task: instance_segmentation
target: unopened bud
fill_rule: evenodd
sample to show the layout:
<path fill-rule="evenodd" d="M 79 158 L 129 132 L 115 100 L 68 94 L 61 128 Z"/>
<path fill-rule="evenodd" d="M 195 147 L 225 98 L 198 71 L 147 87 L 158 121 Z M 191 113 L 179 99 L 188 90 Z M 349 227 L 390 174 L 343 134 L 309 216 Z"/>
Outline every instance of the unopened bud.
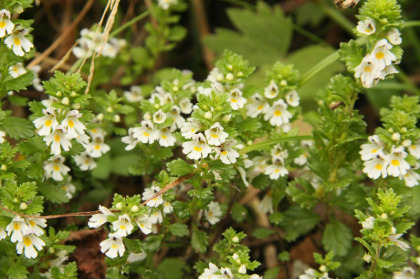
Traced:
<path fill-rule="evenodd" d="M 381 216 L 381 219 L 386 220 L 388 217 L 389 216 L 385 213 L 384 212 Z"/>
<path fill-rule="evenodd" d="M 26 210 L 28 207 L 28 205 L 24 202 L 22 202 L 19 206 L 21 210 Z"/>
<path fill-rule="evenodd" d="M 179 90 L 179 88 L 175 86 L 172 88 L 174 92 L 180 91 Z"/>
<path fill-rule="evenodd" d="M 4 163 L 3 165 L 1 165 L 0 169 L 3 171 L 7 171 L 7 167 Z"/>
<path fill-rule="evenodd" d="M 56 95 L 57 97 L 61 97 L 62 96 L 62 92 L 60 91 L 58 91 Z"/>
<path fill-rule="evenodd" d="M 143 118 L 146 120 L 150 120 L 151 118 L 151 114 L 148 112 L 144 114 Z"/>
<path fill-rule="evenodd" d="M 404 147 L 408 147 L 411 146 L 411 142 L 412 144 L 411 140 L 407 140 L 409 139 L 405 140 L 402 142 L 402 144 Z"/>
<path fill-rule="evenodd" d="M 392 140 L 395 141 L 400 141 L 401 137 L 402 136 L 398 133 L 394 133 L 393 135 L 392 133 Z"/>
<path fill-rule="evenodd" d="M 369 254 L 365 254 L 363 257 L 363 259 L 365 262 L 370 263 L 372 259 L 372 256 Z"/>
<path fill-rule="evenodd" d="M 240 71 L 237 75 L 237 77 L 243 77 L 243 73 L 241 72 Z"/>
<path fill-rule="evenodd" d="M 288 84 L 287 80 L 281 80 L 280 85 L 283 86 L 287 86 Z"/>
<path fill-rule="evenodd" d="M 327 270 L 326 266 L 325 265 L 321 265 L 319 268 L 320 271 L 322 272 L 326 272 Z"/>
<path fill-rule="evenodd" d="M 13 201 L 14 203 L 18 203 L 16 202 L 20 201 L 16 198 L 14 198 Z"/>
<path fill-rule="evenodd" d="M 230 71 L 232 71 L 233 67 L 233 66 L 229 64 L 228 66 L 227 66 Z"/>
<path fill-rule="evenodd" d="M 155 107 L 157 109 L 161 108 L 160 107 L 159 104 L 155 104 L 154 108 Z"/>
<path fill-rule="evenodd" d="M 100 112 L 97 116 L 97 119 L 100 121 L 102 121 L 104 117 L 105 116 L 101 113 Z"/>
<path fill-rule="evenodd" d="M 72 92 L 70 96 L 72 97 L 76 97 L 77 95 L 77 93 L 73 91 Z"/>
<path fill-rule="evenodd" d="M 116 209 L 121 210 L 123 207 L 122 203 L 117 203 L 116 205 Z"/>
<path fill-rule="evenodd" d="M 232 73 L 228 73 L 226 76 L 226 79 L 231 81 L 232 79 L 233 81 L 234 77 Z"/>
<path fill-rule="evenodd" d="M 68 105 L 70 102 L 68 97 L 64 97 L 61 102 L 63 103 L 61 104 Z"/>
<path fill-rule="evenodd" d="M 218 81 L 222 81 L 223 79 L 223 75 L 222 74 L 218 74 L 216 78 Z"/>
<path fill-rule="evenodd" d="M 120 115 L 114 115 L 113 121 L 116 122 L 120 122 L 121 118 L 120 120 Z"/>
<path fill-rule="evenodd" d="M 138 212 L 139 209 L 138 206 L 135 205 L 131 207 L 131 211 L 134 212 Z"/>
<path fill-rule="evenodd" d="M 403 133 L 407 132 L 407 128 L 405 127 L 403 127 L 403 129 L 402 127 L 400 131 Z"/>
<path fill-rule="evenodd" d="M 48 250 L 49 253 L 51 254 L 55 254 L 55 249 L 53 247 L 49 247 Z"/>
<path fill-rule="evenodd" d="M 230 121 L 231 119 L 231 114 L 227 114 L 229 115 L 225 115 L 222 119 L 222 121 L 226 123 Z"/>
<path fill-rule="evenodd" d="M 72 105 L 73 108 L 77 110 L 80 109 L 80 104 L 78 103 L 76 103 Z"/>
<path fill-rule="evenodd" d="M 232 242 L 235 243 L 239 243 L 240 240 L 239 239 L 237 236 L 235 236 L 232 238 Z"/>
<path fill-rule="evenodd" d="M 107 110 L 108 114 L 109 113 L 113 112 L 113 108 L 112 107 L 108 107 Z"/>
<path fill-rule="evenodd" d="M 207 111 L 204 116 L 204 118 L 209 119 L 213 118 L 212 117 L 212 113 L 208 111 Z"/>

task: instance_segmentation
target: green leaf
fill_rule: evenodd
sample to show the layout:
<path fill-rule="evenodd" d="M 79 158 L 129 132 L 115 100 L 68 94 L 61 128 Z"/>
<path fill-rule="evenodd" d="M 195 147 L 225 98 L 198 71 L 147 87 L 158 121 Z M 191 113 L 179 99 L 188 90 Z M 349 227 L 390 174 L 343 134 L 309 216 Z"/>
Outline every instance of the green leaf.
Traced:
<path fill-rule="evenodd" d="M 180 279 L 185 278 L 183 270 L 186 264 L 182 259 L 174 258 L 165 258 L 159 265 L 157 269 L 162 272 L 166 276 L 163 278 L 172 279 Z"/>
<path fill-rule="evenodd" d="M 339 256 L 343 256 L 347 254 L 351 247 L 353 237 L 350 228 L 344 224 L 336 220 L 332 220 L 329 224 L 326 225 L 322 239 L 322 243 L 327 251 L 333 251 L 335 255 Z"/>
<path fill-rule="evenodd" d="M 160 236 L 154 236 L 152 235 L 147 237 L 145 242 L 143 244 L 144 251 L 145 250 L 149 252 L 153 252 L 157 251 L 160 247 L 161 243 L 162 240 Z"/>
<path fill-rule="evenodd" d="M 138 253 L 143 252 L 142 245 L 141 241 L 138 239 L 134 239 L 124 238 L 124 243 L 128 251 L 132 252 L 133 253 Z"/>
<path fill-rule="evenodd" d="M 16 78 L 11 79 L 4 82 L 3 81 L 3 86 L 5 86 L 5 90 L 8 91 L 18 91 L 25 90 L 28 88 L 25 86 L 31 85 L 34 78 L 35 77 L 33 71 L 29 71 L 24 74 Z"/>
<path fill-rule="evenodd" d="M 10 266 L 7 272 L 9 278 L 18 279 L 26 279 L 29 273 L 25 266 L 18 260 L 17 262 L 10 260 Z"/>
<path fill-rule="evenodd" d="M 260 228 L 256 228 L 253 232 L 252 235 L 258 239 L 264 239 L 273 234 L 274 234 L 274 232 L 273 230 L 261 227 Z"/>
<path fill-rule="evenodd" d="M 191 241 L 191 245 L 194 250 L 199 253 L 205 253 L 207 249 L 208 243 L 208 237 L 206 233 L 200 231 L 195 228 L 194 229 L 192 235 Z"/>
<path fill-rule="evenodd" d="M 171 174 L 177 176 L 183 176 L 194 172 L 194 167 L 183 160 L 179 158 L 177 159 L 172 161 L 168 163 L 167 162 L 167 167 Z"/>
<path fill-rule="evenodd" d="M 60 188 L 53 184 L 41 184 L 43 185 L 39 185 L 38 189 L 41 194 L 48 200 L 54 203 L 59 203 L 57 204 L 65 203 L 69 201 L 69 199 L 66 195 L 66 191 Z"/>
<path fill-rule="evenodd" d="M 27 119 L 9 116 L 0 122 L 0 130 L 4 130 L 7 134 L 10 137 L 16 139 L 21 139 L 28 138 L 34 135 L 34 125 L 29 121 Z"/>
<path fill-rule="evenodd" d="M 274 267 L 276 268 L 272 268 L 265 271 L 264 274 L 263 278 L 266 279 L 274 279 L 278 278 L 279 273 L 280 271 L 280 267 Z"/>
<path fill-rule="evenodd" d="M 187 236 L 189 233 L 188 226 L 184 224 L 179 223 L 175 223 L 170 225 L 169 224 L 168 228 L 171 233 L 172 234 L 179 237 Z"/>
<path fill-rule="evenodd" d="M 305 234 L 312 230 L 318 223 L 322 219 L 319 215 L 311 211 L 295 206 L 287 210 L 284 214 L 285 218 L 281 225 L 285 229 L 286 233 L 285 238 L 288 241 L 292 241 L 301 235 Z"/>
<path fill-rule="evenodd" d="M 234 203 L 233 207 L 232 208 L 232 217 L 235 222 L 242 223 L 246 219 L 248 215 L 248 211 L 246 207 L 238 203 Z"/>

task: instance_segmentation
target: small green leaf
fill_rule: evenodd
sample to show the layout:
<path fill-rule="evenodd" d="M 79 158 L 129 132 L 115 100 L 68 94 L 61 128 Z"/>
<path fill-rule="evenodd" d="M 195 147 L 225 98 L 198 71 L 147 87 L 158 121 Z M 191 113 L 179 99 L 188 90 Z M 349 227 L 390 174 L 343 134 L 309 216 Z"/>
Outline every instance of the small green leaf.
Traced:
<path fill-rule="evenodd" d="M 189 233 L 188 226 L 184 224 L 179 223 L 175 223 L 170 225 L 169 224 L 168 228 L 171 233 L 172 234 L 179 237 L 187 236 Z"/>
<path fill-rule="evenodd" d="M 172 162 L 167 163 L 167 166 L 172 175 L 179 176 L 183 176 L 194 172 L 194 167 L 183 160 L 179 158 L 177 160 L 173 160 Z"/>
<path fill-rule="evenodd" d="M 335 255 L 339 256 L 343 256 L 347 254 L 351 247 L 353 236 L 351 231 L 349 227 L 342 223 L 333 219 L 329 224 L 326 225 L 322 239 L 322 243 L 327 251 L 333 251 Z"/>
<path fill-rule="evenodd" d="M 301 235 L 305 234 L 312 230 L 318 223 L 322 219 L 319 215 L 311 211 L 295 206 L 288 209 L 284 214 L 285 218 L 281 225 L 286 231 L 285 239 L 288 241 L 292 241 Z"/>
<path fill-rule="evenodd" d="M 0 122 L 0 130 L 4 130 L 7 134 L 10 137 L 16 139 L 21 139 L 28 138 L 34 135 L 34 125 L 29 121 L 27 119 L 9 116 L 4 119 Z"/>
<path fill-rule="evenodd" d="M 201 253 L 205 253 L 207 249 L 208 243 L 208 238 L 207 234 L 196 229 L 194 229 L 192 234 L 191 243 L 193 249 L 197 252 Z"/>
<path fill-rule="evenodd" d="M 270 229 L 264 228 L 260 227 L 262 228 L 258 228 L 253 231 L 252 235 L 258 239 L 264 239 L 273 234 L 274 234 L 274 231 Z"/>
<path fill-rule="evenodd" d="M 183 270 L 186 264 L 186 262 L 181 259 L 175 258 L 165 258 L 159 265 L 157 269 L 162 272 L 166 276 L 163 278 L 180 279 L 185 278 Z"/>

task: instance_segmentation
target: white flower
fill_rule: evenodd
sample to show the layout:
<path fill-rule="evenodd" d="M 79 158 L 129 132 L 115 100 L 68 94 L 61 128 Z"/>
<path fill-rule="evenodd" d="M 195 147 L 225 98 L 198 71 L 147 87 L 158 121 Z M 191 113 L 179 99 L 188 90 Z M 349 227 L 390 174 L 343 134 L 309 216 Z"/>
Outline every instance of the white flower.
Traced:
<path fill-rule="evenodd" d="M 44 89 L 41 83 L 41 79 L 39 77 L 39 73 L 41 69 L 41 66 L 37 65 L 34 65 L 30 70 L 34 73 L 35 77 L 33 81 L 32 82 L 33 87 L 38 91 L 42 92 Z"/>
<path fill-rule="evenodd" d="M 273 164 L 272 165 L 268 165 L 265 169 L 265 174 L 270 176 L 271 179 L 274 180 L 278 179 L 280 176 L 284 176 L 288 174 L 288 170 L 284 167 L 284 162 L 282 158 L 280 157 L 276 157 L 272 159 Z"/>
<path fill-rule="evenodd" d="M 165 147 L 174 146 L 176 141 L 175 137 L 173 136 L 169 127 L 165 127 L 161 129 L 156 131 L 155 134 L 156 140 L 159 140 L 159 143 L 160 145 Z"/>
<path fill-rule="evenodd" d="M 66 192 L 66 196 L 70 199 L 72 198 L 74 193 L 75 193 L 76 189 L 76 187 L 72 184 L 69 182 L 67 182 L 63 187 L 62 185 L 62 190 L 63 190 Z"/>
<path fill-rule="evenodd" d="M 309 155 L 310 154 L 306 151 L 298 157 L 294 159 L 294 163 L 300 166 L 302 166 L 306 164 L 307 162 L 307 158 Z"/>
<path fill-rule="evenodd" d="M 408 147 L 408 149 L 409 153 L 415 157 L 417 158 L 415 159 L 420 159 L 420 144 L 413 144 Z"/>
<path fill-rule="evenodd" d="M 247 265 L 243 264 L 238 268 L 238 273 L 242 274 L 246 274 L 246 266 Z"/>
<path fill-rule="evenodd" d="M 16 32 L 14 32 L 9 36 L 4 41 L 8 48 L 12 49 L 16 56 L 21 56 L 25 55 L 25 52 L 29 52 L 30 50 L 34 45 L 25 37 L 24 38 L 24 33 L 26 33 L 26 30 L 20 30 Z"/>
<path fill-rule="evenodd" d="M 151 198 L 157 193 L 161 190 L 161 188 L 157 186 L 153 186 L 150 188 L 146 188 L 143 194 L 142 200 L 146 201 L 147 200 Z M 146 204 L 147 206 L 152 207 L 157 207 L 163 203 L 163 200 L 162 195 L 160 195 L 147 202 Z"/>
<path fill-rule="evenodd" d="M 6 226 L 6 230 L 8 235 L 10 236 L 11 234 L 11 241 L 14 243 L 18 241 L 21 242 L 23 239 L 23 235 L 29 234 L 30 230 L 28 226 L 23 218 L 19 216 L 15 216 L 11 222 L 11 223 Z"/>
<path fill-rule="evenodd" d="M 192 111 L 192 105 L 191 101 L 187 98 L 184 98 L 179 101 L 179 105 L 182 113 L 186 114 L 190 114 Z"/>
<path fill-rule="evenodd" d="M 44 116 L 36 119 L 33 122 L 35 126 L 38 130 L 38 135 L 43 136 L 49 135 L 52 129 L 53 131 L 57 125 L 58 127 L 58 122 L 56 119 L 55 112 L 53 109 L 49 108 L 50 109 L 43 109 Z"/>
<path fill-rule="evenodd" d="M 67 113 L 66 118 L 62 121 L 61 125 L 66 131 L 66 137 L 69 139 L 77 138 L 80 134 L 81 135 L 85 134 L 85 130 L 86 128 L 78 119 L 83 115 L 77 110 L 72 110 Z"/>
<path fill-rule="evenodd" d="M 162 213 L 160 210 L 156 210 L 158 211 L 154 211 L 151 215 L 150 213 L 149 219 L 152 224 L 162 223 L 163 222 L 163 218 Z"/>
<path fill-rule="evenodd" d="M 38 254 L 36 250 L 41 251 L 43 246 L 45 246 L 45 242 L 36 236 L 32 234 L 27 234 L 29 235 L 24 235 L 22 241 L 19 242 L 16 247 L 17 251 L 18 254 L 22 254 L 24 248 L 24 253 L 27 258 L 36 258 Z"/>
<path fill-rule="evenodd" d="M 362 34 L 369 35 L 373 34 L 376 30 L 376 26 L 374 20 L 369 18 L 363 21 L 359 21 L 357 26 L 356 28 L 358 32 Z"/>
<path fill-rule="evenodd" d="M 135 136 L 134 138 L 134 128 L 129 128 L 128 131 L 128 135 L 124 137 L 122 137 L 121 141 L 126 144 L 129 144 L 124 149 L 128 151 L 134 149 L 138 142 L 139 142 Z"/>
<path fill-rule="evenodd" d="M 211 202 L 208 206 L 208 210 L 207 208 L 204 212 L 204 214 L 209 223 L 213 225 L 214 224 L 218 223 L 220 220 L 221 215 L 222 217 L 222 212 L 220 206 L 218 202 Z"/>
<path fill-rule="evenodd" d="M 0 12 L 0 38 L 2 38 L 7 34 L 11 34 L 13 30 L 14 26 L 13 22 L 10 19 L 11 15 L 9 11 L 5 9 L 2 9 Z"/>
<path fill-rule="evenodd" d="M 251 275 L 250 275 L 249 279 L 263 279 L 263 277 L 258 275 L 259 274 L 253 274 Z"/>
<path fill-rule="evenodd" d="M 305 269 L 305 274 L 300 275 L 299 278 L 300 279 L 317 279 L 316 272 L 314 269 L 310 268 L 306 270 Z"/>
<path fill-rule="evenodd" d="M 48 147 L 51 143 L 51 153 L 55 155 L 59 155 L 61 152 L 61 147 L 62 147 L 64 151 L 69 151 L 70 147 L 72 146 L 71 142 L 67 139 L 63 130 L 63 126 L 57 125 L 52 133 L 44 137 L 44 140 Z"/>
<path fill-rule="evenodd" d="M 375 47 L 372 52 L 371 56 L 372 58 L 372 62 L 378 70 L 383 70 L 387 66 L 391 65 L 393 61 L 396 61 L 396 55 L 389 50 L 393 47 L 392 46 L 386 39 L 382 39 L 376 43 Z"/>
<path fill-rule="evenodd" d="M 233 279 L 234 278 L 233 274 L 229 268 L 221 268 L 220 271 L 223 276 L 224 274 L 224 278 L 229 278 Z"/>
<path fill-rule="evenodd" d="M 55 254 L 57 257 L 57 258 L 53 260 L 49 261 L 49 266 L 53 267 L 55 266 L 59 266 L 68 259 L 67 251 L 65 250 L 60 250 Z"/>
<path fill-rule="evenodd" d="M 86 151 L 88 155 L 94 158 L 98 158 L 102 156 L 103 154 L 107 153 L 110 149 L 110 147 L 106 144 L 104 142 L 104 137 L 102 136 L 96 136 L 93 141 L 86 146 Z"/>
<path fill-rule="evenodd" d="M 415 271 L 410 267 L 404 267 L 402 271 L 393 272 L 393 279 L 415 279 Z"/>
<path fill-rule="evenodd" d="M 362 222 L 362 226 L 365 230 L 366 229 L 370 230 L 374 228 L 375 217 L 371 216 L 366 219 L 366 220 Z"/>
<path fill-rule="evenodd" d="M 0 240 L 5 239 L 7 236 L 7 234 L 4 228 L 0 227 Z"/>
<path fill-rule="evenodd" d="M 200 134 L 193 135 L 192 140 L 193 141 L 185 142 L 182 145 L 184 154 L 187 154 L 187 157 L 194 160 L 197 160 L 201 158 L 206 158 L 212 150 L 210 146 L 208 145 L 207 144 L 204 136 L 202 133 L 198 133 Z"/>
<path fill-rule="evenodd" d="M 384 145 L 377 135 L 369 136 L 368 141 L 372 143 L 360 145 L 362 150 L 358 153 L 360 154 L 363 161 L 371 160 L 372 159 L 376 158 L 378 154 L 383 154 L 382 150 Z"/>
<path fill-rule="evenodd" d="M 0 144 L 4 142 L 5 141 L 4 136 L 5 138 L 6 134 L 5 132 L 0 130 Z"/>
<path fill-rule="evenodd" d="M 289 120 L 292 116 L 292 114 L 288 111 L 287 110 L 287 104 L 281 99 L 273 103 L 273 106 L 269 109 L 265 115 L 264 120 L 268 121 L 269 119 L 270 124 L 274 126 L 280 126 L 284 124 L 289 122 Z"/>
<path fill-rule="evenodd" d="M 114 214 L 107 208 L 103 206 L 99 205 L 99 210 L 103 213 L 93 214 L 89 220 L 88 225 L 91 228 L 97 228 L 106 223 L 107 221 L 107 216 L 114 216 Z"/>
<path fill-rule="evenodd" d="M 229 135 L 227 134 L 229 133 L 224 132 L 224 128 L 221 126 L 219 122 L 216 122 L 207 130 L 205 132 L 206 137 L 208 142 L 208 144 L 215 145 L 219 145 L 223 143 Z"/>
<path fill-rule="evenodd" d="M 377 84 L 377 83 L 379 79 L 383 79 L 385 78 L 385 74 L 378 69 L 374 64 L 372 55 L 368 55 L 363 58 L 363 59 L 360 65 L 355 68 L 355 78 L 360 78 L 360 80 L 362 84 L 365 88 L 370 88 Z"/>
<path fill-rule="evenodd" d="M 165 10 L 169 9 L 170 6 L 176 4 L 177 4 L 177 0 L 158 0 L 158 3 L 159 7 L 160 7 Z"/>
<path fill-rule="evenodd" d="M 114 235 L 117 237 L 123 237 L 129 235 L 132 231 L 134 227 L 131 223 L 130 217 L 126 214 L 122 214 L 124 215 L 120 215 L 118 220 L 117 220 L 112 223 L 113 227 L 114 232 L 115 231 Z"/>
<path fill-rule="evenodd" d="M 283 159 L 289 158 L 288 157 L 288 153 L 287 149 L 283 149 L 280 144 L 277 144 L 271 151 L 271 156 L 274 158 L 279 157 Z"/>
<path fill-rule="evenodd" d="M 186 138 L 187 139 L 191 139 L 201 128 L 202 127 L 201 122 L 193 118 L 189 118 L 186 123 L 185 122 L 183 126 L 181 129 L 182 136 Z"/>
<path fill-rule="evenodd" d="M 210 262 L 209 264 L 209 268 L 206 268 L 202 274 L 197 278 L 200 279 L 206 279 L 221 278 L 219 277 L 215 277 L 218 275 L 215 275 L 219 272 L 219 268 L 217 266 Z"/>
<path fill-rule="evenodd" d="M 369 178 L 376 179 L 381 176 L 384 178 L 388 176 L 387 169 L 388 163 L 385 159 L 383 154 L 378 154 L 376 157 L 368 161 L 364 162 L 364 167 L 363 172 L 367 174 Z"/>
<path fill-rule="evenodd" d="M 299 106 L 300 102 L 300 98 L 296 90 L 291 90 L 293 91 L 288 92 L 285 97 L 287 104 L 293 107 L 295 107 Z"/>
<path fill-rule="evenodd" d="M 154 127 L 152 122 L 148 120 L 143 120 L 141 123 L 142 127 L 137 127 L 133 128 L 133 137 L 143 143 L 147 143 L 151 144 L 154 142 L 155 138 L 155 132 Z"/>
<path fill-rule="evenodd" d="M 141 88 L 138 86 L 131 86 L 130 91 L 124 91 L 124 95 L 126 99 L 130 102 L 138 102 L 142 100 L 143 99 L 142 92 Z"/>
<path fill-rule="evenodd" d="M 173 212 L 173 207 L 169 202 L 165 201 L 163 202 L 164 208 L 163 206 L 163 211 L 165 214 L 169 214 Z"/>
<path fill-rule="evenodd" d="M 240 157 L 239 156 L 239 153 L 233 148 L 237 143 L 237 141 L 232 139 L 228 139 L 230 140 L 226 140 L 223 144 L 219 146 L 214 148 L 216 152 L 216 154 L 215 158 L 219 158 L 224 164 L 232 164 L 236 163 L 236 158 Z"/>
<path fill-rule="evenodd" d="M 394 28 L 393 28 L 387 32 L 386 37 L 389 42 L 394 45 L 399 45 L 403 42 L 402 41 L 401 35 L 398 29 Z"/>
<path fill-rule="evenodd" d="M 84 152 L 79 155 L 75 155 L 74 158 L 76 164 L 80 169 L 85 171 L 94 169 L 97 165 L 93 158 L 86 153 L 88 152 Z"/>
<path fill-rule="evenodd" d="M 419 185 L 420 175 L 415 171 L 411 169 L 409 170 L 408 170 L 406 174 L 402 177 L 404 180 L 406 184 L 406 186 L 411 187 L 415 187 L 413 186 Z M 401 180 L 401 177 L 400 178 Z"/>
<path fill-rule="evenodd" d="M 150 217 L 146 215 L 139 215 L 135 220 L 136 223 L 140 230 L 146 235 L 151 233 L 152 229 L 152 222 L 150 221 Z"/>
<path fill-rule="evenodd" d="M 103 253 L 110 258 L 114 258 L 118 256 L 118 254 L 121 258 L 123 256 L 125 251 L 125 247 L 123 243 L 122 238 L 117 236 L 114 234 L 109 234 L 108 236 L 109 238 L 105 240 L 100 243 L 101 251 Z"/>
<path fill-rule="evenodd" d="M 47 226 L 46 221 L 47 223 L 46 219 L 32 218 L 34 219 L 27 219 L 27 222 L 29 230 L 30 233 L 36 235 L 36 236 L 40 236 L 44 234 L 44 230 L 41 228 L 45 228 Z"/>
<path fill-rule="evenodd" d="M 172 118 L 174 122 L 173 125 L 174 125 L 179 128 L 182 128 L 185 122 L 185 120 L 181 115 L 181 109 L 177 106 L 173 106 L 171 110 L 168 114 L 168 117 Z"/>
<path fill-rule="evenodd" d="M 159 124 L 163 123 L 166 119 L 166 115 L 160 108 L 153 116 L 153 122 L 154 122 L 158 124 Z"/>
<path fill-rule="evenodd" d="M 228 98 L 227 101 L 229 101 L 233 110 L 237 110 L 244 107 L 245 103 L 246 103 L 246 99 L 243 97 L 242 96 L 243 93 L 242 92 L 239 88 L 233 88 L 235 89 L 231 90 Z"/>
<path fill-rule="evenodd" d="M 397 177 L 401 175 L 404 176 L 410 168 L 410 166 L 404 159 L 407 155 L 407 154 L 404 150 L 404 146 L 400 146 L 396 148 L 393 147 L 391 153 L 386 158 L 389 164 L 387 170 L 388 174 L 392 176 Z"/>
<path fill-rule="evenodd" d="M 395 245 L 406 251 L 406 250 L 410 248 L 410 246 L 404 242 L 398 239 L 403 235 L 401 232 L 400 234 L 396 234 L 392 235 L 389 236 L 390 241 L 394 242 Z"/>
<path fill-rule="evenodd" d="M 210 83 L 214 83 L 222 81 L 224 79 L 223 75 L 220 70 L 216 67 L 212 69 L 206 79 L 206 80 L 212 82 Z"/>
<path fill-rule="evenodd" d="M 266 213 L 264 214 L 270 213 L 270 214 L 274 212 L 273 203 L 272 193 L 273 192 L 269 191 L 267 193 L 261 201 L 258 206 L 261 212 Z"/>
<path fill-rule="evenodd" d="M 136 262 L 138 261 L 142 261 L 147 258 L 147 253 L 143 251 L 144 252 L 138 253 L 130 253 L 127 259 L 127 262 L 130 263 Z"/>
<path fill-rule="evenodd" d="M 9 74 L 14 78 L 16 78 L 26 73 L 27 72 L 23 65 L 23 63 L 18 63 L 14 65 L 9 67 Z M 1 22 L 0 20 L 0 24 L 1 26 Z M 1 31 L 1 27 L 0 29 Z"/>
<path fill-rule="evenodd" d="M 266 100 L 259 94 L 257 93 L 258 94 L 254 94 L 251 98 L 252 102 L 251 102 L 247 104 L 247 116 L 249 116 L 253 118 L 257 117 L 258 115 L 262 113 L 266 113 L 270 107 Z"/>
<path fill-rule="evenodd" d="M 44 169 L 46 178 L 53 178 L 53 180 L 58 181 L 62 181 L 63 179 L 63 175 L 67 175 L 70 170 L 70 168 L 63 164 L 65 159 L 61 156 L 59 155 L 55 155 L 44 163 Z"/>
<path fill-rule="evenodd" d="M 274 80 L 272 80 L 269 85 L 265 88 L 264 93 L 265 97 L 271 99 L 275 98 L 278 94 L 279 93 L 279 89 L 277 85 Z"/>

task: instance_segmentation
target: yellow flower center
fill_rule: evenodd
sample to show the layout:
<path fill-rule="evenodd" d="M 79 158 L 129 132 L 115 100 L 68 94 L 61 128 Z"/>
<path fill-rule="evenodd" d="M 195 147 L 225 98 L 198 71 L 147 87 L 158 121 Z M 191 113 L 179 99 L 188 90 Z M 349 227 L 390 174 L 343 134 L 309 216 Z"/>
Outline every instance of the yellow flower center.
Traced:
<path fill-rule="evenodd" d="M 60 169 L 61 168 L 57 165 L 53 165 L 55 166 L 53 167 L 54 171 L 59 171 Z"/>
<path fill-rule="evenodd" d="M 120 228 L 120 229 L 125 230 L 126 228 L 126 226 L 125 225 L 121 225 Z"/>
<path fill-rule="evenodd" d="M 1 29 L 5 28 L 6 24 L 6 22 L 4 21 L 0 21 L 0 27 Z"/>
<path fill-rule="evenodd" d="M 95 128 L 91 130 L 93 134 L 94 132 L 96 134 L 97 133 L 97 129 Z"/>
<path fill-rule="evenodd" d="M 370 152 L 372 153 L 376 153 L 377 151 L 377 149 L 374 149 Z"/>
<path fill-rule="evenodd" d="M 194 150 L 198 152 L 200 152 L 204 149 L 198 146 L 194 146 Z"/>
<path fill-rule="evenodd" d="M 227 150 L 226 152 L 225 150 L 220 153 L 225 156 L 227 155 Z"/>
<path fill-rule="evenodd" d="M 282 114 L 283 113 L 279 110 L 276 110 L 274 113 L 275 116 L 281 116 Z"/>
<path fill-rule="evenodd" d="M 237 99 L 231 98 L 231 102 L 233 103 L 237 103 Z"/>
<path fill-rule="evenodd" d="M 15 223 L 14 226 L 14 230 L 19 230 L 20 228 L 20 223 Z"/>
<path fill-rule="evenodd" d="M 163 139 L 167 139 L 167 136 L 165 135 L 161 135 L 162 140 Z"/>
<path fill-rule="evenodd" d="M 22 43 L 21 42 L 19 38 L 15 37 L 13 40 L 14 44 L 18 46 Z"/>
<path fill-rule="evenodd" d="M 214 138 L 218 138 L 220 136 L 216 134 L 211 134 L 211 137 Z"/>
<path fill-rule="evenodd" d="M 257 107 L 257 110 L 262 110 L 263 109 L 263 105 L 261 105 Z"/>
<path fill-rule="evenodd" d="M 149 133 L 145 132 L 143 132 L 143 134 L 145 137 L 149 137 L 151 135 Z"/>
<path fill-rule="evenodd" d="M 372 70 L 371 66 L 366 66 L 363 68 L 364 72 L 368 72 L 368 73 L 372 71 Z"/>
<path fill-rule="evenodd" d="M 61 137 L 59 136 L 61 135 L 55 135 L 54 138 L 55 143 L 56 142 L 60 142 Z"/>
<path fill-rule="evenodd" d="M 30 221 L 29 219 L 28 224 L 33 227 L 35 226 L 35 222 L 31 220 Z"/>
<path fill-rule="evenodd" d="M 382 164 L 376 164 L 375 167 L 376 170 L 382 170 L 383 167 Z"/>
<path fill-rule="evenodd" d="M 192 127 L 191 132 L 194 133 L 195 131 L 194 127 L 193 129 Z"/>
<path fill-rule="evenodd" d="M 94 149 L 95 147 L 95 150 L 100 150 L 100 145 L 95 145 Z"/>
<path fill-rule="evenodd" d="M 375 55 L 378 60 L 380 60 L 384 58 L 384 53 L 382 52 L 377 52 Z"/>
<path fill-rule="evenodd" d="M 71 120 L 68 121 L 68 126 L 71 128 L 75 127 L 74 126 L 74 122 Z"/>
<path fill-rule="evenodd" d="M 140 224 L 140 226 L 142 229 L 145 225 L 144 224 Z"/>
<path fill-rule="evenodd" d="M 391 161 L 391 164 L 394 166 L 399 166 L 400 164 L 400 162 L 398 160 L 394 159 Z"/>
<path fill-rule="evenodd" d="M 46 127 L 50 127 L 52 124 L 52 120 L 51 119 L 47 119 L 44 124 Z"/>
<path fill-rule="evenodd" d="M 88 165 L 90 163 L 88 162 L 90 161 L 86 160 L 85 159 L 84 164 Z"/>
<path fill-rule="evenodd" d="M 279 173 L 281 171 L 279 169 L 275 169 L 274 171 L 275 173 Z"/>
<path fill-rule="evenodd" d="M 114 244 L 112 244 L 111 248 L 114 249 L 118 249 L 118 245 Z"/>
<path fill-rule="evenodd" d="M 30 238 L 26 236 L 24 238 L 24 244 L 25 246 L 29 246 L 32 245 L 32 242 Z"/>

